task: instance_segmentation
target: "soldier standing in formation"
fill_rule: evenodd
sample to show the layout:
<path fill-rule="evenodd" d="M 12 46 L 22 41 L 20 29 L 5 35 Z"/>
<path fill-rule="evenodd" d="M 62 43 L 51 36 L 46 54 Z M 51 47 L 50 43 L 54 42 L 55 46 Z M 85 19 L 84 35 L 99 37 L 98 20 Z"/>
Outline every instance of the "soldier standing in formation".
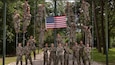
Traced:
<path fill-rule="evenodd" d="M 80 45 L 79 54 L 80 65 L 81 65 L 81 61 L 82 61 L 84 65 L 86 65 L 85 56 L 84 51 L 85 45 L 84 47 L 83 41 L 80 41 L 80 43 L 79 47 Z"/>
<path fill-rule="evenodd" d="M 80 57 L 79 52 L 80 48 L 77 42 L 76 42 L 72 49 L 73 51 L 73 65 L 75 65 L 75 60 L 77 60 L 77 65 L 80 65 L 80 62 L 79 55 Z"/>
<path fill-rule="evenodd" d="M 59 65 L 59 60 L 61 65 L 63 64 L 63 59 L 64 49 L 61 43 L 59 43 L 57 49 L 56 53 L 57 57 L 57 65 Z"/>
<path fill-rule="evenodd" d="M 49 48 L 50 54 L 49 61 L 49 65 L 51 65 L 52 61 L 53 63 L 53 65 L 56 65 L 56 48 L 55 48 L 53 43 L 52 42 L 50 49 Z"/>
<path fill-rule="evenodd" d="M 44 55 L 44 65 L 48 65 L 48 53 L 49 47 L 48 49 L 48 44 L 46 42 L 45 47 L 44 49 L 43 47 Z"/>
<path fill-rule="evenodd" d="M 65 43 L 64 50 L 64 65 L 69 65 L 69 58 L 70 50 L 68 46 L 68 43 Z"/>
<path fill-rule="evenodd" d="M 34 55 L 34 61 L 36 58 L 36 51 L 35 53 L 36 50 L 35 41 L 33 37 L 34 36 L 30 36 L 30 39 L 28 41 L 30 45 L 32 51 Z"/>
<path fill-rule="evenodd" d="M 31 65 L 33 65 L 31 55 L 31 48 L 29 42 L 27 42 L 26 46 L 24 48 L 25 60 L 26 65 L 28 64 L 28 60 L 29 60 Z"/>
<path fill-rule="evenodd" d="M 16 49 L 17 60 L 16 61 L 16 65 L 18 65 L 18 64 L 20 60 L 20 64 L 22 65 L 22 60 L 23 52 L 23 48 L 21 44 L 22 43 L 19 43 L 17 48 Z"/>
<path fill-rule="evenodd" d="M 91 46 L 90 48 L 89 44 L 86 44 L 85 50 L 84 48 L 85 53 L 86 57 L 85 55 L 85 59 L 89 64 L 87 65 L 91 65 L 91 55 L 90 57 L 91 50 Z"/>

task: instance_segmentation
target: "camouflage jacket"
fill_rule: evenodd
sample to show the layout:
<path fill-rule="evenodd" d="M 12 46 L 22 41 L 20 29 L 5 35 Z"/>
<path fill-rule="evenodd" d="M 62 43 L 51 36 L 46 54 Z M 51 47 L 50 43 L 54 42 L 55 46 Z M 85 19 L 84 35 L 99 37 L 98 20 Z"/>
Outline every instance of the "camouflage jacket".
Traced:
<path fill-rule="evenodd" d="M 23 47 L 17 47 L 16 50 L 16 55 L 18 56 L 22 56 L 23 54 Z"/>

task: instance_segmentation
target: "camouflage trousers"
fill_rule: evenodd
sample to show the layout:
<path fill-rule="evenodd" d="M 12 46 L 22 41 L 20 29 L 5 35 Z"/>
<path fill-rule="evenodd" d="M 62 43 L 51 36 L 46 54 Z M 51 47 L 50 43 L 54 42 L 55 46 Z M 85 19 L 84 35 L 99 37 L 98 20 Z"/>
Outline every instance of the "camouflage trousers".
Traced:
<path fill-rule="evenodd" d="M 17 56 L 16 63 L 16 65 L 18 65 L 18 64 L 20 60 L 20 64 L 22 65 L 22 56 Z"/>
<path fill-rule="evenodd" d="M 26 64 L 25 65 L 29 64 L 28 63 L 28 59 L 29 60 L 31 65 L 33 65 L 31 55 L 26 55 L 25 58 L 25 62 Z"/>
<path fill-rule="evenodd" d="M 81 55 L 79 57 L 80 65 L 81 65 L 82 61 L 83 63 L 83 65 L 86 65 L 86 61 L 85 56 Z"/>
<path fill-rule="evenodd" d="M 57 59 L 56 64 L 59 65 L 59 61 L 60 63 L 60 65 L 63 65 L 63 55 L 57 55 Z"/>
<path fill-rule="evenodd" d="M 69 65 L 69 53 L 65 53 L 64 56 L 64 65 Z"/>
<path fill-rule="evenodd" d="M 86 63 L 88 63 L 88 65 L 91 65 L 91 57 L 92 56 L 88 55 L 85 57 Z"/>
<path fill-rule="evenodd" d="M 77 65 L 80 65 L 80 62 L 79 55 L 77 55 L 73 54 L 73 65 L 75 65 L 75 61 L 77 61 Z"/>
<path fill-rule="evenodd" d="M 51 63 L 53 62 L 53 65 L 55 65 L 56 65 L 56 54 L 52 54 L 54 55 L 50 55 L 49 60 L 49 65 L 52 65 Z"/>
<path fill-rule="evenodd" d="M 48 65 L 48 54 L 44 54 L 44 65 Z"/>
<path fill-rule="evenodd" d="M 32 49 L 32 52 L 34 56 L 34 61 L 36 58 L 36 50 L 34 49 Z"/>

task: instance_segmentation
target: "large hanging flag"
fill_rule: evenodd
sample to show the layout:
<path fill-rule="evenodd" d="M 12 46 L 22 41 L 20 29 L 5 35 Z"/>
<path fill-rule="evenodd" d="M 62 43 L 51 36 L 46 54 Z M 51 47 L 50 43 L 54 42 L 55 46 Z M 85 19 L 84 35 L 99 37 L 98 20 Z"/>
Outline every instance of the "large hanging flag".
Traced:
<path fill-rule="evenodd" d="M 46 28 L 66 28 L 67 27 L 66 20 L 66 16 L 54 16 L 56 17 L 50 16 L 52 17 L 47 17 L 46 20 Z"/>

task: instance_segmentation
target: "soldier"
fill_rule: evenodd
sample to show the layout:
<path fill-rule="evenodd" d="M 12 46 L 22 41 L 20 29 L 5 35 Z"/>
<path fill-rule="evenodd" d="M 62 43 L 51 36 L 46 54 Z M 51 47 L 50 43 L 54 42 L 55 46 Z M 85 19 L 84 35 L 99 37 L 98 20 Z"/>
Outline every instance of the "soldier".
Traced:
<path fill-rule="evenodd" d="M 31 55 L 31 48 L 29 42 L 27 42 L 26 46 L 24 48 L 25 60 L 26 65 L 28 64 L 28 60 L 29 60 L 31 65 L 33 65 Z"/>
<path fill-rule="evenodd" d="M 68 46 L 68 43 L 65 43 L 64 50 L 64 65 L 69 65 L 69 58 L 70 50 Z"/>
<path fill-rule="evenodd" d="M 36 50 L 35 41 L 33 37 L 34 36 L 30 36 L 30 39 L 28 41 L 30 45 L 32 51 L 34 55 L 34 61 L 36 58 L 36 51 L 35 53 Z"/>
<path fill-rule="evenodd" d="M 23 19 L 24 23 L 23 21 L 23 32 L 26 33 L 27 26 L 29 26 L 31 18 L 30 9 L 30 7 L 28 3 L 28 0 L 26 0 L 24 4 L 23 5 L 24 12 Z"/>
<path fill-rule="evenodd" d="M 85 44 L 93 45 L 90 43 L 92 43 L 92 39 L 91 30 L 90 32 L 91 27 L 83 25 L 82 24 L 83 30 L 85 33 Z"/>
<path fill-rule="evenodd" d="M 49 47 L 48 49 L 48 44 L 46 42 L 45 47 L 44 49 L 43 47 L 44 55 L 44 65 L 48 65 L 48 53 Z"/>
<path fill-rule="evenodd" d="M 13 16 L 13 20 L 14 26 L 16 33 L 18 33 L 20 29 L 20 16 L 18 12 L 16 11 L 15 11 Z"/>
<path fill-rule="evenodd" d="M 84 48 L 85 54 L 85 59 L 89 64 L 87 65 L 91 65 L 91 56 L 90 55 L 91 51 L 91 47 L 89 47 L 89 44 L 86 44 L 86 47 Z"/>
<path fill-rule="evenodd" d="M 53 62 L 53 65 L 56 65 L 56 48 L 55 48 L 53 43 L 52 42 L 50 49 L 49 48 L 50 54 L 49 61 L 49 65 L 51 65 L 51 62 Z"/>
<path fill-rule="evenodd" d="M 81 8 L 82 8 L 85 20 L 86 21 L 90 21 L 89 12 L 89 10 L 90 4 L 84 0 L 82 0 Z"/>
<path fill-rule="evenodd" d="M 62 43 L 62 38 L 59 33 L 58 35 L 57 33 L 57 37 L 56 40 L 58 44 L 61 43 Z"/>
<path fill-rule="evenodd" d="M 77 65 L 80 65 L 79 52 L 80 48 L 77 42 L 76 42 L 72 49 L 73 51 L 73 65 L 75 65 L 75 60 L 77 60 Z"/>
<path fill-rule="evenodd" d="M 19 43 L 17 48 L 16 49 L 17 60 L 16 61 L 16 65 L 18 65 L 18 64 L 20 60 L 20 64 L 22 65 L 22 61 L 23 51 L 23 46 L 22 48 L 21 43 Z"/>
<path fill-rule="evenodd" d="M 40 31 L 39 38 L 39 43 L 40 43 L 39 47 L 42 48 L 43 48 L 44 41 L 44 37 L 46 29 L 42 27 L 41 26 L 39 33 Z"/>
<path fill-rule="evenodd" d="M 79 57 L 80 65 L 81 65 L 81 61 L 82 61 L 84 65 L 86 65 L 85 56 L 84 51 L 84 47 L 85 47 L 82 40 L 81 42 L 80 40 L 80 46 L 79 53 Z"/>
<path fill-rule="evenodd" d="M 57 59 L 56 63 L 57 61 L 57 65 L 59 65 L 59 60 L 61 65 L 63 64 L 63 59 L 64 49 L 61 43 L 59 43 L 57 49 L 56 53 Z"/>

